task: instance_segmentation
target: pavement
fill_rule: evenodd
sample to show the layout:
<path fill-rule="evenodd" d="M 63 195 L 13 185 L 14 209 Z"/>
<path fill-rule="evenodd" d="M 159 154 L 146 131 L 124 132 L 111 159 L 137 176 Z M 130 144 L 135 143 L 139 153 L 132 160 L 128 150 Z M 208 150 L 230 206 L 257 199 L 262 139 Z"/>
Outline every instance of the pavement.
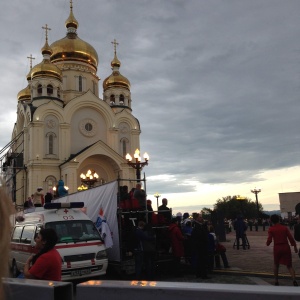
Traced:
<path fill-rule="evenodd" d="M 259 285 L 274 285 L 273 268 L 273 244 L 266 246 L 267 234 L 268 227 L 264 232 L 262 227 L 259 227 L 258 231 L 247 231 L 247 236 L 250 248 L 245 250 L 241 246 L 239 250 L 233 247 L 235 240 L 235 232 L 232 232 L 226 235 L 226 242 L 221 243 L 227 248 L 226 252 L 230 267 L 227 269 L 222 268 L 213 270 L 213 272 L 209 275 L 210 279 L 202 279 L 196 278 L 190 267 L 188 265 L 182 264 L 184 275 L 183 277 L 175 277 L 164 275 L 160 275 L 158 279 L 160 281 L 185 282 L 217 283 L 224 284 L 236 284 Z M 280 286 L 293 286 L 292 281 L 286 267 L 282 265 L 279 269 L 279 282 Z M 291 248 L 292 252 L 293 266 L 297 276 L 298 283 L 300 286 L 300 261 L 298 254 L 294 253 L 293 248 Z M 298 243 L 298 249 L 300 246 Z"/>

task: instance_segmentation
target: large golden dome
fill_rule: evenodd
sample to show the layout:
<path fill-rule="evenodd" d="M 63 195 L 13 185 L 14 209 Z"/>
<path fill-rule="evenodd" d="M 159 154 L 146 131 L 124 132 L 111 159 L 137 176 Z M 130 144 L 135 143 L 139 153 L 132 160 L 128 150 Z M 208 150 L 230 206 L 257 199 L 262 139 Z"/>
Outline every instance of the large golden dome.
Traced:
<path fill-rule="evenodd" d="M 77 61 L 87 63 L 93 65 L 97 70 L 98 62 L 98 55 L 95 49 L 88 43 L 80 39 L 77 35 L 76 31 L 79 25 L 73 14 L 72 7 L 71 5 L 70 15 L 66 21 L 65 25 L 67 29 L 67 36 L 51 44 L 52 53 L 51 58 L 51 62 L 56 63 L 54 62 L 69 61 Z"/>
<path fill-rule="evenodd" d="M 130 89 L 130 84 L 129 80 L 120 73 L 119 70 L 121 63 L 118 59 L 115 52 L 114 58 L 111 63 L 111 65 L 113 70 L 112 74 L 103 81 L 103 89 L 104 91 L 111 87 L 120 87 L 127 88 L 129 91 Z"/>

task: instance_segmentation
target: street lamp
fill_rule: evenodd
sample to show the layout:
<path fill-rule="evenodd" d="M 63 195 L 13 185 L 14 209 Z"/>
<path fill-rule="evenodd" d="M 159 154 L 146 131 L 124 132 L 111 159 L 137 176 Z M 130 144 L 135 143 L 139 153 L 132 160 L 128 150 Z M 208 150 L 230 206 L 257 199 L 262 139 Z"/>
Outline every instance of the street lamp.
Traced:
<path fill-rule="evenodd" d="M 157 211 L 158 209 L 158 199 L 161 195 L 159 193 L 155 193 L 154 196 L 155 198 L 156 196 L 157 202 Z"/>
<path fill-rule="evenodd" d="M 80 176 L 81 180 L 82 183 L 87 185 L 89 189 L 90 188 L 93 187 L 93 186 L 97 181 L 99 177 L 97 173 L 93 170 L 88 170 L 86 174 L 83 174 L 83 172 Z"/>
<path fill-rule="evenodd" d="M 262 192 L 261 191 L 261 189 L 255 187 L 255 188 L 250 191 L 255 194 L 256 200 L 257 215 L 257 219 L 259 216 L 259 212 L 258 197 L 258 193 Z"/>
<path fill-rule="evenodd" d="M 137 182 L 140 182 L 141 176 L 141 171 L 145 165 L 148 165 L 149 157 L 149 156 L 145 151 L 144 156 L 145 162 L 141 162 L 140 152 L 139 149 L 136 149 L 134 154 L 135 162 L 132 162 L 132 158 L 130 154 L 128 153 L 127 152 L 126 158 L 128 165 L 129 165 L 135 169 L 136 169 L 136 174 Z"/>
<path fill-rule="evenodd" d="M 244 217 L 245 217 L 244 214 L 244 203 L 246 199 L 247 198 L 239 195 L 237 197 L 236 195 L 236 200 L 240 201 L 241 211 L 241 212 L 243 216 Z"/>

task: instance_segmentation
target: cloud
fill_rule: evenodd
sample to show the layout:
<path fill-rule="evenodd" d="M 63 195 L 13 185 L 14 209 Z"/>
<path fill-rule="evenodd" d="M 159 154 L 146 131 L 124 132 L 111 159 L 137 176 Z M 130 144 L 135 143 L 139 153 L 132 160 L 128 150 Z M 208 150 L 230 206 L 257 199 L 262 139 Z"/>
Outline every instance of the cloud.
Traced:
<path fill-rule="evenodd" d="M 141 148 L 150 154 L 150 163 L 144 170 L 147 175 L 147 188 L 149 192 L 172 193 L 183 194 L 189 192 L 199 193 L 199 186 L 207 185 L 212 187 L 230 185 L 238 189 L 246 184 L 268 181 L 269 172 L 282 170 L 281 176 L 286 177 L 292 182 L 299 179 L 299 174 L 283 172 L 300 164 L 299 74 L 300 22 L 298 14 L 300 2 L 291 0 L 239 1 L 200 0 L 182 1 L 151 1 L 141 0 L 103 1 L 89 0 L 84 2 L 74 1 L 74 14 L 79 23 L 78 36 L 94 46 L 99 55 L 98 75 L 103 79 L 111 74 L 110 62 L 113 58 L 112 40 L 116 38 L 119 43 L 117 52 L 122 65 L 119 71 L 131 81 L 133 115 L 139 119 L 141 126 Z M 34 64 L 41 61 L 40 49 L 44 42 L 44 34 L 41 27 L 47 23 L 52 29 L 48 35 L 51 42 L 65 36 L 64 22 L 68 16 L 69 2 L 56 0 L 41 7 L 38 0 L 32 0 L 25 4 L 20 0 L 3 3 L 0 15 L 0 34 L 2 42 L 1 66 L 5 75 L 0 83 L 1 93 L 0 103 L 5 110 L 0 111 L 1 127 L 0 141 L 1 147 L 8 143 L 16 116 L 17 93 L 27 85 L 26 78 L 29 68 L 27 57 L 32 53 L 35 58 Z"/>

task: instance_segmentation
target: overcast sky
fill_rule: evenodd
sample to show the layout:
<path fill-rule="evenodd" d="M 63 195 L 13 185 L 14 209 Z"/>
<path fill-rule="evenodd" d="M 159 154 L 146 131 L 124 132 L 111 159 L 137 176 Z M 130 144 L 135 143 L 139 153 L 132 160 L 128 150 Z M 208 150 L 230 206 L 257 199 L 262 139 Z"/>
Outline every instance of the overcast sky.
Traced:
<path fill-rule="evenodd" d="M 250 190 L 255 187 L 262 188 L 258 198 L 266 210 L 279 208 L 279 192 L 299 192 L 300 166 L 300 71 L 300 0 L 283 0 L 109 0 L 73 0 L 74 14 L 79 23 L 78 36 L 93 45 L 99 55 L 98 76 L 102 79 L 99 85 L 102 99 L 102 80 L 111 74 L 110 63 L 113 57 L 113 47 L 111 42 L 115 38 L 119 44 L 117 52 L 122 65 L 119 71 L 131 81 L 132 104 L 133 114 L 139 119 L 141 126 L 141 153 L 147 151 L 150 156 L 149 165 L 145 167 L 148 197 L 156 202 L 153 194 L 157 192 L 169 199 L 169 205 L 176 211 L 189 211 L 211 206 L 217 199 L 230 195 L 241 195 L 256 200 Z M 69 14 L 69 0 L 15 0 L 2 2 L 0 13 L 0 61 L 2 73 L 0 104 L 0 148 L 10 142 L 11 132 L 16 119 L 17 93 L 27 85 L 26 76 L 29 70 L 28 55 L 35 56 L 34 65 L 42 61 L 40 50 L 44 43 L 44 32 L 41 27 L 47 24 L 52 29 L 49 33 L 49 44 L 66 35 L 65 21 Z"/>

